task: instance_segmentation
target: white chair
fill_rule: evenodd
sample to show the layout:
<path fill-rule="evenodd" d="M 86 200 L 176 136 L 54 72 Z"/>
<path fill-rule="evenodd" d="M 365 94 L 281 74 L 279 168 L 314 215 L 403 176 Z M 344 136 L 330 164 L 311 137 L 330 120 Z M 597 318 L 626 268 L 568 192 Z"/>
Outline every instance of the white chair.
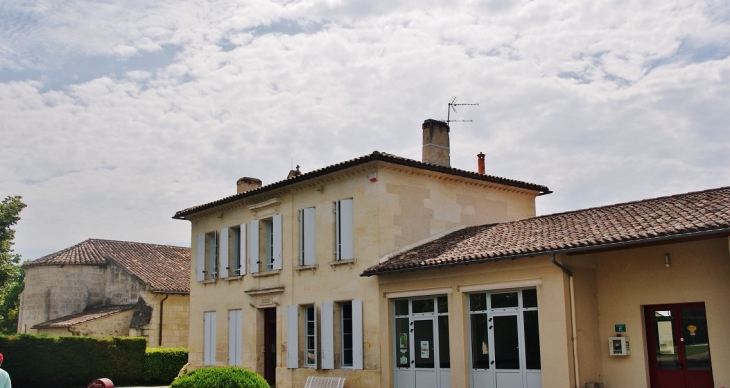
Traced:
<path fill-rule="evenodd" d="M 343 388 L 346 379 L 342 377 L 321 377 L 309 376 L 306 381 L 305 388 Z"/>

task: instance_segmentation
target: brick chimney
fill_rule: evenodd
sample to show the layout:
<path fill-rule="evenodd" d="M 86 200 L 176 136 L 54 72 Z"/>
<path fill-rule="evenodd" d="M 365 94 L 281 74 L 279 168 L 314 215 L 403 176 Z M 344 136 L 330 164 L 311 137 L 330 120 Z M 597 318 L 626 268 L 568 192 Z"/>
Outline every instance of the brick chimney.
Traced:
<path fill-rule="evenodd" d="M 450 150 L 449 135 L 450 129 L 447 123 L 431 119 L 426 119 L 422 125 L 423 135 L 422 162 L 448 167 L 450 167 Z"/>
<path fill-rule="evenodd" d="M 237 192 L 238 194 L 252 190 L 258 188 L 262 186 L 262 182 L 260 179 L 249 177 L 243 177 L 237 181 Z"/>
<path fill-rule="evenodd" d="M 477 156 L 478 156 L 478 173 L 482 175 L 486 174 L 485 173 L 485 153 L 484 155 L 481 151 Z"/>

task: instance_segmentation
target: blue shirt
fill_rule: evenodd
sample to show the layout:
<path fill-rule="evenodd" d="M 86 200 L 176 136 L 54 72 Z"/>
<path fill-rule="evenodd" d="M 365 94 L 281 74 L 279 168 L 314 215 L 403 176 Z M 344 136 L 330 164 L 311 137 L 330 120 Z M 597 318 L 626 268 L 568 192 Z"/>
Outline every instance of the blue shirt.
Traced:
<path fill-rule="evenodd" d="M 0 388 L 11 388 L 11 383 L 10 378 L 8 373 L 2 369 L 0 369 Z"/>

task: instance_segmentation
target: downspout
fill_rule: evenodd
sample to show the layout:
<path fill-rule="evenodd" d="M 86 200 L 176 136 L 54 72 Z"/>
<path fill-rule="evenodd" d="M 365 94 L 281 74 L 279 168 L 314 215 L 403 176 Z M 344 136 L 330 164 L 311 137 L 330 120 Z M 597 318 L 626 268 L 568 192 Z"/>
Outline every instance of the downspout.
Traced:
<path fill-rule="evenodd" d="M 575 303 L 574 280 L 572 271 L 560 263 L 556 261 L 555 253 L 551 251 L 550 256 L 551 262 L 560 268 L 569 278 L 570 304 L 571 323 L 572 331 L 573 366 L 575 383 L 576 388 L 579 386 L 579 372 L 577 356 L 577 336 L 575 312 Z"/>
<path fill-rule="evenodd" d="M 164 301 L 168 299 L 169 298 L 169 294 L 165 294 L 165 298 L 163 298 L 160 302 L 159 322 L 158 339 L 158 347 L 162 347 L 162 338 L 163 318 L 163 313 Z"/>

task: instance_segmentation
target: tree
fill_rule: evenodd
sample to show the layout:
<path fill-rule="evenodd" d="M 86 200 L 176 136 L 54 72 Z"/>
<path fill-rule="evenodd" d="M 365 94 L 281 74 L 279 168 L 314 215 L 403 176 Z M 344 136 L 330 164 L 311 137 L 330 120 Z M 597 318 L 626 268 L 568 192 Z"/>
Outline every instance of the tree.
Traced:
<path fill-rule="evenodd" d="M 24 274 L 19 264 L 21 256 L 13 252 L 12 248 L 15 232 L 11 227 L 20 220 L 19 214 L 26 206 L 21 200 L 21 196 L 8 196 L 0 204 L 0 333 L 8 334 L 15 333 L 17 329 L 19 300 L 24 287 Z"/>

